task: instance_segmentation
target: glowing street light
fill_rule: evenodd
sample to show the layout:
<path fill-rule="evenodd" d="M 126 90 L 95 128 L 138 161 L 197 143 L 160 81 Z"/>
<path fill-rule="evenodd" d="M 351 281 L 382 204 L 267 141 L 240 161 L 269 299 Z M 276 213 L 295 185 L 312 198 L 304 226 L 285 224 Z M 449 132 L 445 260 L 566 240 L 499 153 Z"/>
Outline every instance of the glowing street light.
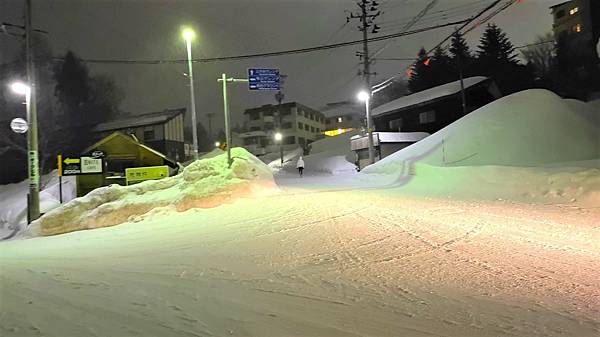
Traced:
<path fill-rule="evenodd" d="M 218 141 L 214 143 L 215 147 L 220 147 L 221 143 Z"/>
<path fill-rule="evenodd" d="M 14 92 L 14 93 L 28 97 L 30 93 L 30 87 L 24 83 L 22 82 L 15 82 L 10 85 L 11 90 Z"/>
<path fill-rule="evenodd" d="M 284 163 L 283 154 L 283 145 L 282 141 L 283 137 L 282 133 L 278 132 L 277 131 L 274 135 L 274 138 L 277 143 L 279 143 L 280 151 L 280 163 L 283 168 L 283 161 Z"/>
<path fill-rule="evenodd" d="M 278 132 L 274 134 L 274 139 L 278 142 L 280 142 L 281 141 L 283 136 L 282 135 L 280 132 Z"/>
<path fill-rule="evenodd" d="M 187 53 L 188 67 L 188 74 L 190 90 L 190 101 L 192 122 L 193 144 L 193 156 L 194 160 L 198 160 L 198 138 L 197 129 L 196 114 L 195 103 L 194 88 L 193 77 L 192 56 L 191 43 L 195 36 L 195 32 L 187 27 L 182 29 L 182 36 L 186 42 Z"/>
<path fill-rule="evenodd" d="M 371 122 L 370 113 L 370 104 L 369 104 L 371 96 L 368 91 L 362 91 L 357 94 L 357 98 L 361 101 L 365 102 L 366 117 L 367 121 L 368 139 L 368 148 L 369 160 L 370 164 L 374 164 L 374 148 Z"/>

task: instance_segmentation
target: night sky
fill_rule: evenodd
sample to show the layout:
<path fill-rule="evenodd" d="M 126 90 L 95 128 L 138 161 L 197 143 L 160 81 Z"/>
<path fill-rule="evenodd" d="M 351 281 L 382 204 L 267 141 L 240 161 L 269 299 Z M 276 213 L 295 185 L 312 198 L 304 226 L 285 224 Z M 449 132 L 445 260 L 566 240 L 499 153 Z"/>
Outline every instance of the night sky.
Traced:
<path fill-rule="evenodd" d="M 198 35 L 193 52 L 195 57 L 214 57 L 284 50 L 361 39 L 355 23 L 343 26 L 346 21 L 345 9 L 357 10 L 353 0 L 223 0 L 211 1 L 51 0 L 33 0 L 33 21 L 36 28 L 47 30 L 54 54 L 61 57 L 69 48 L 82 58 L 105 59 L 182 59 L 186 58 L 184 41 L 180 37 L 181 25 L 191 25 Z M 354 54 L 361 46 L 352 46 L 338 49 L 311 53 L 249 60 L 195 64 L 197 110 L 200 120 L 205 122 L 205 113 L 212 112 L 222 115 L 222 101 L 220 87 L 216 80 L 222 72 L 242 78 L 249 67 L 276 67 L 289 76 L 285 86 L 286 101 L 296 101 L 318 108 L 329 102 L 353 98 L 361 85 L 361 79 L 356 76 L 359 60 Z M 131 113 L 158 111 L 166 108 L 187 107 L 189 100 L 185 64 L 147 65 L 110 65 L 89 64 L 91 74 L 104 73 L 111 75 L 127 95 L 121 110 Z M 551 31 L 552 20 L 548 7 L 560 0 L 527 0 L 513 6 L 492 20 L 506 31 L 515 46 L 531 43 L 536 36 Z M 387 29 L 378 35 L 398 32 L 402 29 L 396 22 L 405 22 L 425 7 L 429 0 L 381 0 L 384 13 L 378 20 Z M 421 46 L 431 48 L 454 29 L 447 28 L 399 39 L 379 55 L 383 58 L 414 57 Z M 230 87 L 232 120 L 242 122 L 241 113 L 245 108 L 274 102 L 273 92 L 249 92 L 243 83 Z M 489 0 L 440 0 L 431 13 L 467 4 L 476 3 L 450 12 L 450 21 L 465 18 L 493 1 Z M 0 0 L 0 21 L 22 24 L 23 0 Z M 382 60 L 374 64 L 375 83 L 404 70 L 408 62 Z M 0 62 L 11 61 L 18 49 L 16 38 L 0 34 Z M 482 33 L 480 28 L 466 36 L 474 46 Z M 446 22 L 441 19 L 424 21 L 412 28 L 419 28 Z M 371 43 L 372 50 L 382 46 L 385 42 Z"/>

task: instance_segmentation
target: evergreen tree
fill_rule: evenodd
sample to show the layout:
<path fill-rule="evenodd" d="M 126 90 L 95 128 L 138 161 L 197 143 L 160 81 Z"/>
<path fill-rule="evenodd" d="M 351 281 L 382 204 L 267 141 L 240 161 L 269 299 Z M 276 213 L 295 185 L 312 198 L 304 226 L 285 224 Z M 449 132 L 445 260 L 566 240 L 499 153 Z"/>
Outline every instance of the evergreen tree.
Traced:
<path fill-rule="evenodd" d="M 71 127 L 76 127 L 81 125 L 85 120 L 85 116 L 82 115 L 81 110 L 82 106 L 88 101 L 90 93 L 90 80 L 87 68 L 81 62 L 72 51 L 68 51 L 65 56 L 63 62 L 55 70 L 55 81 L 56 79 L 55 93 L 62 107 L 63 112 Z"/>
<path fill-rule="evenodd" d="M 519 63 L 515 49 L 504 32 L 499 27 L 494 24 L 488 24 L 478 47 L 477 57 L 475 65 L 475 69 L 478 75 L 485 75 L 493 78 L 504 95 L 506 95 L 533 87 L 533 74 L 529 68 Z"/>
<path fill-rule="evenodd" d="M 475 60 L 466 41 L 462 35 L 458 32 L 453 35 L 449 49 L 449 53 L 451 61 L 452 68 L 455 73 L 454 79 L 458 79 L 459 75 L 459 72 L 462 68 L 463 76 L 467 77 L 476 75 L 477 72 L 474 67 Z"/>
<path fill-rule="evenodd" d="M 410 76 L 408 82 L 408 87 L 411 93 L 413 93 L 421 91 L 431 87 L 432 79 L 430 70 L 429 66 L 431 62 L 430 58 L 428 57 L 425 49 L 421 48 L 418 54 L 418 58 L 417 62 L 413 65 L 410 72 Z"/>
<path fill-rule="evenodd" d="M 452 66 L 452 61 L 444 48 L 438 47 L 434 52 L 434 54 L 430 60 L 429 71 L 431 74 L 431 83 L 427 86 L 432 87 L 445 84 L 458 79 L 458 75 L 455 76 Z"/>

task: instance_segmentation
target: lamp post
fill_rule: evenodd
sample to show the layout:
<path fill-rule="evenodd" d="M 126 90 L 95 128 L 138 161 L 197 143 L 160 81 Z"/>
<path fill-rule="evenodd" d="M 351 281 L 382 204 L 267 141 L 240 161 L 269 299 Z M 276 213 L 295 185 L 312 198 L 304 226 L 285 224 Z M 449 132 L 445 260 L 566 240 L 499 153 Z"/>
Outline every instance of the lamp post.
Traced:
<path fill-rule="evenodd" d="M 276 132 L 274 135 L 274 137 L 275 141 L 279 143 L 280 149 L 280 159 L 281 167 L 283 167 L 283 151 L 282 142 L 283 136 L 280 132 Z"/>
<path fill-rule="evenodd" d="M 192 58 L 191 43 L 195 36 L 195 32 L 189 28 L 184 28 L 182 31 L 182 35 L 186 42 L 187 52 L 188 68 L 188 72 L 190 91 L 190 95 L 191 117 L 192 121 L 193 143 L 193 156 L 194 160 L 198 160 L 198 144 L 197 125 L 196 116 L 195 101 L 194 90 L 193 73 Z"/>
<path fill-rule="evenodd" d="M 374 147 L 372 134 L 372 130 L 370 112 L 370 94 L 366 91 L 360 91 L 357 96 L 359 100 L 365 102 L 366 118 L 367 122 L 368 138 L 368 145 L 369 163 L 372 164 L 374 163 Z"/>

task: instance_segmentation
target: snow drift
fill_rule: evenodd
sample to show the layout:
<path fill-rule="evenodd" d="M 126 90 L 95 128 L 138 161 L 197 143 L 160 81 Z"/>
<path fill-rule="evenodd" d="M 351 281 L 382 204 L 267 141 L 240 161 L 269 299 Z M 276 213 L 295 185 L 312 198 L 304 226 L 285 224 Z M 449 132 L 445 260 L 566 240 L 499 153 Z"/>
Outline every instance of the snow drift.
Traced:
<path fill-rule="evenodd" d="M 574 100 L 563 99 L 547 90 L 535 89 L 516 93 L 493 102 L 471 113 L 429 137 L 400 151 L 361 171 L 367 174 L 381 174 L 397 177 L 399 183 L 406 184 L 405 190 L 434 194 L 470 197 L 508 198 L 514 200 L 568 202 L 585 200 L 586 204 L 600 204 L 600 183 L 598 179 L 600 164 L 600 112 L 590 104 Z"/>
<path fill-rule="evenodd" d="M 268 194 L 277 189 L 270 169 L 258 159 L 242 148 L 233 148 L 231 152 L 234 159 L 231 169 L 227 167 L 227 155 L 223 154 L 195 161 L 188 166 L 178 175 L 160 180 L 148 181 L 129 186 L 111 185 L 94 190 L 84 197 L 78 198 L 54 210 L 31 224 L 26 234 L 33 236 L 59 234 L 79 230 L 111 226 L 130 221 L 137 221 L 150 211 L 183 211 L 193 208 L 210 208 L 244 196 Z"/>

